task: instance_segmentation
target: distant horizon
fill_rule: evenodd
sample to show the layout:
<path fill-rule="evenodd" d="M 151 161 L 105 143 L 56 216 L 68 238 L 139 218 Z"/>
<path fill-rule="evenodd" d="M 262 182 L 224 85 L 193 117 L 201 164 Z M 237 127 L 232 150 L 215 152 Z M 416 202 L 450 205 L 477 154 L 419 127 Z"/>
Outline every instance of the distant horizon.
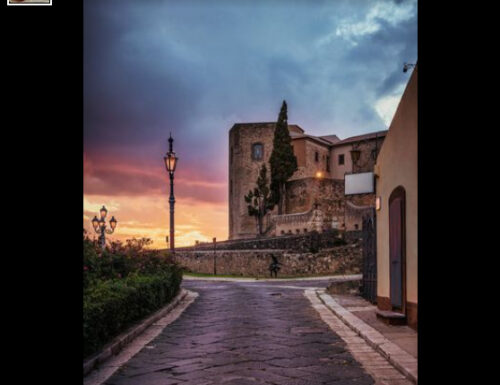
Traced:
<path fill-rule="evenodd" d="M 173 1 L 155 2 L 86 0 L 84 5 L 84 228 L 94 235 L 90 222 L 103 204 L 118 221 L 116 232 L 109 239 L 152 238 L 154 248 L 166 248 L 165 238 L 169 233 L 168 176 L 162 161 L 168 147 L 167 140 L 171 131 L 179 161 L 175 176 L 176 246 L 191 246 L 197 241 L 228 240 L 228 131 L 234 124 L 252 122 L 275 123 L 283 100 L 288 102 L 288 121 L 303 128 L 307 134 L 317 136 L 336 135 L 341 139 L 387 129 L 412 71 L 403 74 L 403 62 L 417 62 L 417 2 L 413 0 L 349 1 L 345 0 L 309 2 L 262 1 L 235 3 L 220 0 L 207 3 L 190 0 L 181 3 Z"/>

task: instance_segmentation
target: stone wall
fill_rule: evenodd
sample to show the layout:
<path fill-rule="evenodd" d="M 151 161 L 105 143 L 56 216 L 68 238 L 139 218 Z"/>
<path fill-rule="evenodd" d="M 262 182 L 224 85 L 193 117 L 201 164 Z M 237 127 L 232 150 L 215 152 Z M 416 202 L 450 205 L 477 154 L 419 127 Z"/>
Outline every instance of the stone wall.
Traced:
<path fill-rule="evenodd" d="M 344 180 L 311 178 L 306 178 L 300 180 L 288 181 L 286 195 L 287 207 L 292 213 L 305 212 L 314 207 L 314 204 L 319 204 L 318 208 L 322 214 L 322 222 L 317 230 L 321 231 L 329 229 L 361 230 L 362 224 L 362 218 L 369 207 L 374 207 L 375 201 L 375 194 L 360 194 L 344 196 Z M 275 235 L 281 235 L 277 231 Z"/>
<path fill-rule="evenodd" d="M 291 235 L 286 235 L 277 237 L 245 239 L 237 240 L 229 240 L 216 243 L 216 250 L 289 250 L 295 252 L 306 252 L 324 249 L 347 244 L 359 243 L 361 236 L 361 231 L 355 231 L 341 232 L 337 230 L 331 230 L 320 233 L 313 231 L 307 234 Z M 213 243 L 199 243 L 198 245 L 190 247 L 176 248 L 176 252 L 214 251 L 214 247 Z"/>
<path fill-rule="evenodd" d="M 360 150 L 360 158 L 356 163 L 352 165 L 352 172 L 356 173 L 369 172 L 374 170 L 374 166 L 379 152 L 385 139 L 385 135 L 375 139 L 375 138 L 358 142 L 352 144 L 352 150 Z"/>
<path fill-rule="evenodd" d="M 270 276 L 269 267 L 272 260 L 271 254 L 275 256 L 282 265 L 278 276 L 299 276 L 345 274 L 360 274 L 362 264 L 362 250 L 359 243 L 354 243 L 347 245 L 321 250 L 317 253 L 299 253 L 292 251 L 272 249 L 264 250 L 219 250 L 215 252 L 207 250 L 184 250 L 176 251 L 174 259 L 188 271 L 199 273 L 214 274 L 214 259 L 216 262 L 217 275 L 234 275 L 260 277 L 266 277 Z"/>

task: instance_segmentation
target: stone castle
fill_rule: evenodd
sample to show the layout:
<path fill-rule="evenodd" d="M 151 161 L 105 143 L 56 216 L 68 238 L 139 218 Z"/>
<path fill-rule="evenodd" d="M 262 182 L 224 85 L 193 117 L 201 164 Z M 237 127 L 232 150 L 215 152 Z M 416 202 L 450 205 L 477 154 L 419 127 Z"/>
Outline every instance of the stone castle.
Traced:
<path fill-rule="evenodd" d="M 306 233 L 312 231 L 322 232 L 332 228 L 343 230 L 360 230 L 364 211 L 374 206 L 375 194 L 344 195 L 344 175 L 372 171 L 387 131 L 381 131 L 347 138 L 342 140 L 335 135 L 317 136 L 306 134 L 302 128 L 294 124 L 288 125 L 295 157 L 297 158 L 298 169 L 286 184 L 285 214 L 277 216 L 277 208 L 267 214 L 265 220 L 265 236 Z M 247 206 L 244 197 L 250 190 L 254 189 L 260 167 L 265 162 L 269 170 L 269 160 L 273 146 L 275 122 L 267 123 L 237 123 L 229 130 L 229 239 L 255 238 L 258 232 L 255 218 L 248 215 Z"/>

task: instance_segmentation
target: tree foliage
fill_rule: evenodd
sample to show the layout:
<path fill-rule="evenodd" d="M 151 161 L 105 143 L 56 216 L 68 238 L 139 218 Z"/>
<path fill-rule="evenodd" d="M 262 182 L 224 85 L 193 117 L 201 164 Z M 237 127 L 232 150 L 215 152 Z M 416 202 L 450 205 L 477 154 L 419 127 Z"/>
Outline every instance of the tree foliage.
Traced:
<path fill-rule="evenodd" d="M 273 148 L 270 158 L 271 180 L 272 202 L 278 205 L 278 214 L 283 214 L 285 191 L 285 184 L 290 177 L 297 171 L 297 160 L 294 154 L 287 122 L 287 106 L 286 101 L 283 101 L 274 133 Z"/>
<path fill-rule="evenodd" d="M 255 217 L 257 222 L 258 234 L 261 235 L 264 233 L 263 224 L 263 219 L 267 212 L 271 210 L 274 206 L 271 197 L 271 192 L 269 186 L 268 187 L 269 181 L 267 175 L 267 168 L 264 163 L 259 171 L 259 175 L 256 182 L 256 186 L 252 192 L 252 190 L 244 197 L 245 201 L 248 205 L 248 214 Z"/>

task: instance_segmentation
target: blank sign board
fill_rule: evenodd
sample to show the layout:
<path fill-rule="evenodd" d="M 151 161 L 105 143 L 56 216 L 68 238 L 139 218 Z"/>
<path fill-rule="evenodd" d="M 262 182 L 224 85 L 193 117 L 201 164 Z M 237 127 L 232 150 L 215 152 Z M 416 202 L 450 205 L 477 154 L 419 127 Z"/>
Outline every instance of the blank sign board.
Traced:
<path fill-rule="evenodd" d="M 345 195 L 359 194 L 368 193 L 374 193 L 374 176 L 373 172 L 365 172 L 367 173 L 347 174 L 345 176 Z"/>

